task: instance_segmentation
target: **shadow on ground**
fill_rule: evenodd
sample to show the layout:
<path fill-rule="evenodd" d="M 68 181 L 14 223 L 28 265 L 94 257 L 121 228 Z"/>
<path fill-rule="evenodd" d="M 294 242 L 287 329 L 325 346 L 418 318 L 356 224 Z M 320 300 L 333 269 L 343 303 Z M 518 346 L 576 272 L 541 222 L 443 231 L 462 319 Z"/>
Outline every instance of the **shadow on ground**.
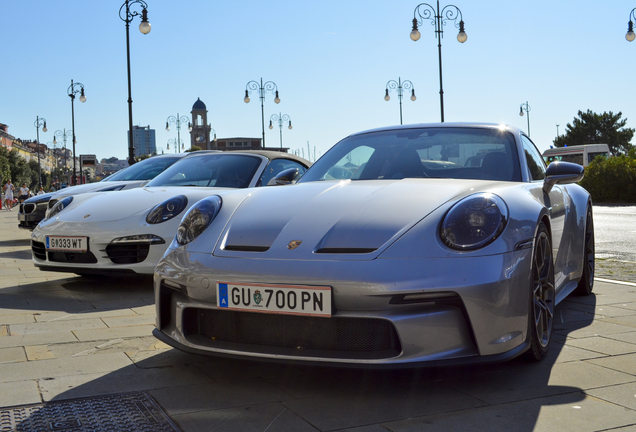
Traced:
<path fill-rule="evenodd" d="M 556 382 L 551 376 L 581 362 L 571 363 L 563 344 L 568 333 L 592 324 L 595 315 L 579 313 L 565 302 L 555 308 L 559 324 L 548 356 L 542 362 L 533 362 L 520 358 L 502 364 L 439 368 L 420 368 L 397 370 L 368 370 L 283 364 L 198 356 L 167 348 L 159 352 L 131 355 L 132 365 L 107 374 L 46 380 L 40 383 L 43 396 L 52 401 L 140 391 L 150 394 L 185 431 L 274 431 L 279 430 L 308 431 L 333 431 L 365 426 L 378 425 L 368 431 L 382 430 L 380 423 L 392 431 L 503 430 L 534 431 L 540 411 L 550 405 L 577 404 L 585 399 L 584 391 L 570 382 Z M 585 300 L 588 305 L 595 304 L 593 295 Z"/>

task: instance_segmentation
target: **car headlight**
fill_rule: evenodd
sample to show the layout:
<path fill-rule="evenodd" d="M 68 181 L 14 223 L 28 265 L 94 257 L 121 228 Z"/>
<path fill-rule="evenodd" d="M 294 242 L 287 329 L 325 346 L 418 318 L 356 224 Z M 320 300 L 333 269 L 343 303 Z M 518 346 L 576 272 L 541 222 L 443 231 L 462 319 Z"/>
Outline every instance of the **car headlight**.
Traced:
<path fill-rule="evenodd" d="M 181 245 L 185 245 L 191 242 L 197 237 L 208 227 L 218 214 L 222 205 L 221 197 L 217 195 L 205 198 L 193 205 L 183 218 L 177 230 L 176 239 L 177 243 Z"/>
<path fill-rule="evenodd" d="M 146 218 L 146 222 L 150 224 L 158 224 L 169 220 L 173 218 L 183 211 L 187 205 L 187 197 L 183 195 L 179 195 L 171 198 L 156 206 L 150 211 Z"/>
<path fill-rule="evenodd" d="M 459 250 L 473 250 L 481 248 L 491 243 L 504 231 L 508 218 L 508 210 L 504 201 L 496 195 L 487 193 L 478 193 L 460 200 L 446 214 L 441 225 L 440 235 L 443 242 L 451 248 Z"/>
<path fill-rule="evenodd" d="M 45 218 L 47 220 L 52 218 L 68 207 L 73 200 L 73 196 L 69 196 L 55 203 L 55 205 L 47 211 Z"/>

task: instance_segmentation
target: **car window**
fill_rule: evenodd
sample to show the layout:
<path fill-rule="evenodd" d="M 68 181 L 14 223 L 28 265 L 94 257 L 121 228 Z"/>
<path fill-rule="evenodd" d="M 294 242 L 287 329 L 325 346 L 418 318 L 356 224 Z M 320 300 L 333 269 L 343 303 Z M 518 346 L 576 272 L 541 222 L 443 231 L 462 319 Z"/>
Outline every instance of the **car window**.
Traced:
<path fill-rule="evenodd" d="M 350 137 L 337 144 L 309 169 L 299 182 L 349 179 L 353 180 L 419 178 L 438 178 L 483 179 L 506 181 L 521 181 L 519 160 L 513 135 L 505 130 L 481 128 L 415 128 L 389 131 L 371 132 Z"/>
<path fill-rule="evenodd" d="M 118 172 L 109 177 L 108 176 L 108 181 L 120 181 L 143 180 L 149 180 L 155 178 L 156 176 L 181 158 L 181 156 L 172 157 L 148 158 Z"/>
<path fill-rule="evenodd" d="M 262 159 L 256 156 L 228 154 L 210 153 L 184 158 L 170 167 L 146 185 L 150 187 L 157 186 L 186 186 L 247 188 L 261 163 Z"/>
<path fill-rule="evenodd" d="M 545 163 L 543 158 L 532 142 L 526 137 L 522 135 L 522 141 L 527 163 L 527 167 L 531 178 L 533 181 L 542 180 L 545 178 Z"/>
<path fill-rule="evenodd" d="M 258 185 L 268 185 L 269 181 L 278 174 L 283 171 L 290 168 L 298 168 L 300 176 L 306 172 L 306 167 L 299 163 L 295 161 L 287 159 L 275 159 L 269 162 L 269 163 L 263 172 Z"/>

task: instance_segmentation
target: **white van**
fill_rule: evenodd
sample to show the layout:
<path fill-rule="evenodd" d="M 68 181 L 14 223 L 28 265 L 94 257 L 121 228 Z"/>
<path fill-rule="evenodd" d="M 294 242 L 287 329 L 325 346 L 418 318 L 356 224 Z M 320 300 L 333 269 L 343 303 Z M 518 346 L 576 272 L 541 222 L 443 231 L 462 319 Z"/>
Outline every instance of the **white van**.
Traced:
<path fill-rule="evenodd" d="M 584 144 L 586 145 L 564 146 L 566 147 L 551 148 L 545 151 L 542 155 L 547 165 L 548 164 L 553 161 L 563 161 L 572 162 L 587 167 L 590 162 L 597 156 L 609 157 L 609 146 L 606 144 Z"/>

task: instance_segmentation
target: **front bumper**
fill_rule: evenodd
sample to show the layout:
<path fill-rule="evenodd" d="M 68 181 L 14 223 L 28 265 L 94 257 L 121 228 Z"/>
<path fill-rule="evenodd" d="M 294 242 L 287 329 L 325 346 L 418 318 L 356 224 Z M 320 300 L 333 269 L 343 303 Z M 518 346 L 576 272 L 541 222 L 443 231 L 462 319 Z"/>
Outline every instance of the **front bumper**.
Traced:
<path fill-rule="evenodd" d="M 42 205 L 35 205 L 28 203 L 22 203 L 19 205 L 18 222 L 19 220 L 18 228 L 24 229 L 33 230 L 44 218 L 46 214 L 46 202 L 43 207 Z"/>
<path fill-rule="evenodd" d="M 182 350 L 212 355 L 255 358 L 270 360 L 367 366 L 395 366 L 424 363 L 432 365 L 504 360 L 520 354 L 526 349 L 530 287 L 531 250 L 527 249 L 499 255 L 465 258 L 415 259 L 376 259 L 371 261 L 283 260 L 218 258 L 210 254 L 190 253 L 179 247 L 167 254 L 156 267 L 154 279 L 157 314 L 157 337 Z M 332 318 L 316 318 L 342 322 L 331 326 L 319 326 L 312 335 L 315 322 L 309 319 L 251 312 L 236 312 L 231 316 L 216 306 L 216 281 L 280 284 L 332 286 L 333 310 Z M 355 339 L 391 338 L 392 333 L 395 340 L 377 349 L 356 346 Z M 429 294 L 423 301 L 401 301 L 406 294 Z M 310 347 L 284 342 L 288 340 L 309 342 Z M 377 322 L 384 322 L 389 330 L 378 330 Z M 361 328 L 353 334 L 342 329 Z M 320 339 L 322 344 L 313 345 L 314 339 Z M 268 332 L 281 336 L 270 338 Z"/>
<path fill-rule="evenodd" d="M 121 228 L 126 225 L 119 222 L 109 222 L 105 223 L 67 223 L 63 223 L 43 229 L 39 227 L 35 228 L 31 237 L 32 254 L 34 265 L 44 271 L 53 271 L 68 272 L 80 274 L 107 274 L 131 273 L 152 275 L 156 264 L 165 252 L 172 237 L 166 240 L 164 236 L 154 234 L 165 240 L 164 244 L 150 244 L 146 242 L 128 243 L 123 247 L 114 247 L 112 243 L 113 239 L 129 236 L 155 233 L 160 230 L 163 235 L 165 229 L 150 231 L 157 226 Z M 47 235 L 64 236 L 84 236 L 88 238 L 88 250 L 84 253 L 56 251 L 47 251 L 45 247 Z"/>

